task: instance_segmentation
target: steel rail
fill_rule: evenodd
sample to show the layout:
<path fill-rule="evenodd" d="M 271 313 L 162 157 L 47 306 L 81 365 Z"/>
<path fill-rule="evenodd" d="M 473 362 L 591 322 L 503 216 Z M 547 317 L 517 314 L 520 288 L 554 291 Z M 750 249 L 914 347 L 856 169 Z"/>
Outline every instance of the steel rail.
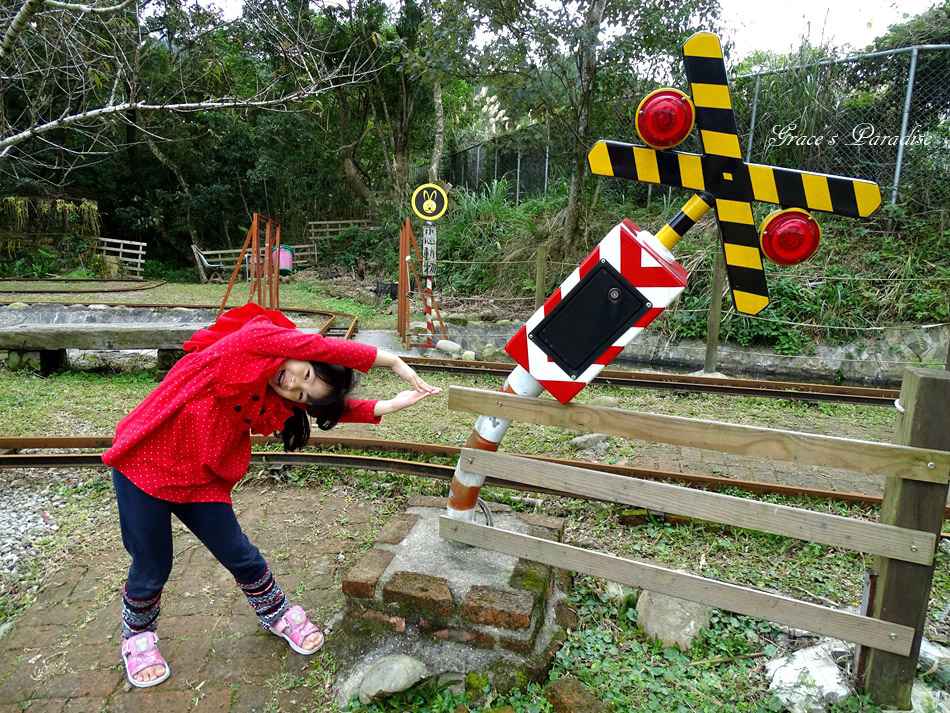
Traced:
<path fill-rule="evenodd" d="M 791 498 L 800 497 L 878 507 L 883 503 L 881 496 L 702 475 L 530 455 L 522 457 L 642 479 L 668 481 L 695 487 L 720 488 L 735 488 L 759 495 L 776 494 Z M 0 437 L 0 472 L 5 468 L 105 467 L 101 461 L 101 452 L 89 453 L 22 454 L 8 452 L 23 449 L 101 449 L 111 446 L 111 437 Z M 252 462 L 259 463 L 348 468 L 408 474 L 450 481 L 454 472 L 453 466 L 378 457 L 324 452 L 318 453 L 289 453 L 256 450 L 252 454 Z M 312 436 L 308 445 L 326 448 L 339 448 L 369 452 L 401 452 L 433 457 L 454 458 L 461 452 L 460 447 L 414 442 L 334 436 Z M 491 486 L 577 498 L 578 494 L 552 489 L 518 487 L 506 482 L 486 482 Z M 279 444 L 281 439 L 269 437 L 253 437 L 253 445 Z M 950 519 L 950 507 L 945 507 L 945 518 Z"/>
<path fill-rule="evenodd" d="M 751 396 L 782 399 L 832 402 L 893 407 L 900 390 L 771 381 L 654 373 L 605 369 L 592 381 L 622 387 Z M 445 371 L 456 374 L 506 376 L 513 370 L 513 364 L 502 362 L 484 362 L 412 357 L 403 357 L 404 361 L 419 371 Z"/>

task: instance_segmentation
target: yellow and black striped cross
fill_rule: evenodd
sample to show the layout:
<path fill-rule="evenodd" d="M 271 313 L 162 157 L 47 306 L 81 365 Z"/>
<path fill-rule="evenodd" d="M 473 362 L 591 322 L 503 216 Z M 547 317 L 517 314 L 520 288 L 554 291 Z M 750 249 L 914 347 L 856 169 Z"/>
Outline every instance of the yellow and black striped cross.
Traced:
<path fill-rule="evenodd" d="M 675 218 L 656 235 L 669 248 L 711 207 L 715 207 L 733 299 L 739 313 L 756 314 L 770 304 L 759 240 L 750 202 L 758 201 L 855 217 L 867 217 L 881 204 L 880 191 L 876 183 L 853 178 L 814 173 L 766 165 L 747 163 L 742 159 L 721 45 L 718 37 L 711 33 L 696 33 L 684 44 L 683 51 L 686 73 L 695 107 L 703 154 L 654 149 L 626 143 L 599 140 L 590 151 L 588 158 L 593 174 L 619 177 L 637 181 L 692 189 L 698 192 Z"/>

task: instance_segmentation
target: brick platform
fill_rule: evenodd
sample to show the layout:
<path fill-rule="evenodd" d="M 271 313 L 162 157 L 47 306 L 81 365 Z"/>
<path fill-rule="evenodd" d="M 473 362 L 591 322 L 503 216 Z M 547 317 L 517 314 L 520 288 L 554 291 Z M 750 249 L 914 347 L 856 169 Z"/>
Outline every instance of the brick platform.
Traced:
<path fill-rule="evenodd" d="M 431 673 L 485 676 L 501 690 L 540 678 L 565 637 L 566 628 L 576 623 L 564 592 L 567 573 L 548 566 L 443 540 L 438 536 L 438 520 L 445 512 L 445 498 L 413 497 L 405 511 L 391 518 L 373 545 L 347 572 L 342 587 L 346 602 L 338 634 L 328 640 L 341 663 L 338 698 L 343 701 L 368 667 L 382 656 L 405 652 L 425 662 Z M 495 527 L 560 541 L 565 526 L 562 519 L 540 515 L 513 513 L 507 505 L 491 504 Z"/>

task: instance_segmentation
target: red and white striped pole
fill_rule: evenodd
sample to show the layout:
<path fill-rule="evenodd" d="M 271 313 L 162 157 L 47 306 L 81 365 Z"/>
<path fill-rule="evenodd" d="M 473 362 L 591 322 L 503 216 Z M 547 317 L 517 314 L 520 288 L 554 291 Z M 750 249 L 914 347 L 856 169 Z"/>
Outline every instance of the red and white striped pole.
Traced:
<path fill-rule="evenodd" d="M 456 467 L 451 484 L 446 514 L 451 518 L 470 521 L 474 521 L 479 494 L 486 476 L 468 473 L 464 469 L 464 463 L 461 458 Z M 512 421 L 483 415 L 478 417 L 475 425 L 466 442 L 464 447 L 490 451 L 496 451 Z M 525 369 L 519 365 L 509 375 L 505 381 L 501 391 L 522 396 L 533 397 L 539 396 L 544 387 Z"/>

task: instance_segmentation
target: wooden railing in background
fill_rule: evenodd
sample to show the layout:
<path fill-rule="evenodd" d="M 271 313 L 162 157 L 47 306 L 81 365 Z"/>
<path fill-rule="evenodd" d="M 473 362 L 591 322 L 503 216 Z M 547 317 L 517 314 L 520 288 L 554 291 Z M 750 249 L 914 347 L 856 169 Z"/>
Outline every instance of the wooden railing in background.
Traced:
<path fill-rule="evenodd" d="M 134 241 L 98 237 L 97 242 L 96 253 L 110 257 L 117 258 L 123 267 L 137 279 L 141 279 L 143 275 L 146 247 L 146 243 Z"/>
<path fill-rule="evenodd" d="M 319 238 L 336 236 L 343 232 L 347 229 L 354 226 L 363 229 L 367 228 L 371 225 L 369 219 L 358 219 L 356 220 L 340 220 L 318 221 L 311 221 L 307 223 L 307 236 L 310 241 L 315 241 Z"/>

